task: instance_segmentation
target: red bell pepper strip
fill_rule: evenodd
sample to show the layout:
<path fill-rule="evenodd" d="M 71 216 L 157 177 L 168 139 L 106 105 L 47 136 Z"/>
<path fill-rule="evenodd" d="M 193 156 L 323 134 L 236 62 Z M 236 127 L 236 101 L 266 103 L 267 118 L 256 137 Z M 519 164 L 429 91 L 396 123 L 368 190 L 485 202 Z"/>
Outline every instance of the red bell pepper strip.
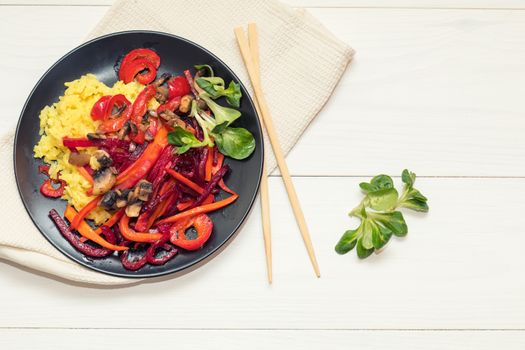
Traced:
<path fill-rule="evenodd" d="M 129 226 L 129 218 L 126 214 L 119 220 L 119 228 L 122 235 L 125 239 L 136 242 L 154 242 L 162 238 L 162 234 L 151 233 L 137 232 L 133 230 Z"/>
<path fill-rule="evenodd" d="M 89 213 L 98 206 L 102 196 L 98 196 L 92 200 L 85 206 L 81 209 L 71 222 L 71 227 L 72 229 L 76 229 L 78 228 L 80 224 Z"/>
<path fill-rule="evenodd" d="M 151 136 L 155 137 L 158 130 L 159 125 L 159 121 L 157 118 L 151 117 L 149 119 L 149 124 L 148 131 Z"/>
<path fill-rule="evenodd" d="M 93 120 L 102 120 L 105 118 L 106 114 L 106 110 L 107 104 L 111 98 L 110 94 L 105 96 L 102 96 L 93 106 L 91 110 L 90 114 Z"/>
<path fill-rule="evenodd" d="M 65 186 L 67 185 L 66 181 L 59 179 L 52 179 L 48 178 L 50 179 L 45 180 L 43 184 L 41 185 L 40 190 L 41 194 L 42 194 L 47 197 L 54 198 L 58 198 L 62 196 L 64 192 Z M 59 184 L 59 186 L 55 188 L 52 184 Z"/>
<path fill-rule="evenodd" d="M 138 59 L 146 59 L 149 61 L 158 69 L 160 65 L 160 58 L 158 54 L 154 51 L 150 49 L 139 48 L 133 50 L 126 54 L 121 63 L 121 67 L 127 65 L 128 63 Z"/>
<path fill-rule="evenodd" d="M 213 223 L 210 217 L 205 214 L 201 214 L 186 220 L 184 220 L 173 225 L 170 230 L 171 237 L 170 238 L 171 243 L 181 248 L 192 251 L 201 248 L 211 235 L 213 228 Z M 187 239 L 185 232 L 189 227 L 194 227 L 197 233 L 197 238 L 193 239 Z"/>
<path fill-rule="evenodd" d="M 176 110 L 179 106 L 181 101 L 181 96 L 177 96 L 172 98 L 157 108 L 157 114 L 159 114 L 166 110 L 172 111 L 172 112 Z"/>
<path fill-rule="evenodd" d="M 131 102 L 122 94 L 118 94 L 111 97 L 107 103 L 103 120 L 112 119 L 118 115 L 131 107 Z M 113 114 L 114 110 L 118 113 Z"/>
<path fill-rule="evenodd" d="M 133 187 L 137 182 L 147 176 L 149 172 L 157 161 L 167 143 L 167 131 L 163 126 L 157 133 L 153 142 L 149 144 L 139 158 L 123 172 L 117 176 L 116 189 L 125 189 Z"/>
<path fill-rule="evenodd" d="M 116 132 L 120 130 L 130 118 L 132 111 L 132 107 L 131 103 L 123 94 L 119 94 L 112 97 L 108 102 L 107 106 L 105 113 L 104 121 L 99 125 L 98 130 L 104 133 Z M 119 116 L 113 117 L 113 110 L 115 106 L 119 111 L 123 108 Z"/>
<path fill-rule="evenodd" d="M 210 204 L 205 204 L 180 213 L 174 215 L 161 220 L 156 223 L 161 224 L 171 223 L 193 216 L 203 213 L 207 213 L 219 209 L 228 205 L 234 202 L 238 197 L 238 195 L 233 195 L 227 198 Z"/>
<path fill-rule="evenodd" d="M 46 165 L 39 165 L 38 168 L 39 173 L 46 174 L 44 175 L 49 175 L 49 172 L 50 166 Z"/>
<path fill-rule="evenodd" d="M 147 85 L 139 94 L 133 104 L 131 116 L 131 120 L 137 127 L 137 132 L 131 136 L 133 141 L 140 144 L 144 143 L 145 138 L 145 134 L 143 129 L 141 128 L 142 124 L 142 120 L 147 110 L 147 105 L 148 101 L 154 97 L 156 93 L 156 88 L 152 85 Z"/>
<path fill-rule="evenodd" d="M 193 190 L 201 195 L 204 191 L 204 189 L 197 184 L 192 181 L 181 174 L 172 169 L 166 169 L 167 173 L 174 177 L 177 180 Z"/>
<path fill-rule="evenodd" d="M 168 92 L 169 90 L 168 96 L 171 100 L 172 99 L 176 97 L 181 97 L 190 93 L 191 89 L 191 87 L 188 81 L 185 77 L 180 76 L 176 76 L 168 80 Z"/>
<path fill-rule="evenodd" d="M 205 175 L 204 179 L 209 182 L 211 180 L 212 176 L 213 160 L 214 156 L 214 152 L 216 152 L 216 149 L 213 147 L 208 147 L 208 151 L 205 168 Z"/>
<path fill-rule="evenodd" d="M 127 84 L 131 82 L 135 79 L 141 84 L 147 84 L 151 83 L 155 79 L 157 72 L 156 67 L 147 59 L 143 58 L 139 58 L 125 64 L 121 65 L 119 72 L 119 79 Z M 145 70 L 147 72 L 140 73 Z"/>
<path fill-rule="evenodd" d="M 190 87 L 191 91 L 195 96 L 198 100 L 199 96 L 199 95 L 196 90 L 194 85 L 194 81 L 192 76 L 189 70 L 185 70 L 184 73 L 185 76 L 188 84 Z"/>
<path fill-rule="evenodd" d="M 122 246 L 118 246 L 110 243 L 105 240 L 98 234 L 83 220 L 81 220 L 77 230 L 83 237 L 96 243 L 105 248 L 118 251 L 122 250 L 126 250 L 129 248 Z M 77 218 L 79 213 L 78 214 L 72 206 L 68 205 L 65 212 L 64 216 L 71 222 Z"/>
<path fill-rule="evenodd" d="M 155 86 L 151 85 L 148 85 L 141 91 L 135 100 L 133 104 L 132 109 L 131 119 L 138 127 L 142 123 L 142 119 L 147 110 L 147 102 L 155 96 L 156 92 Z"/>

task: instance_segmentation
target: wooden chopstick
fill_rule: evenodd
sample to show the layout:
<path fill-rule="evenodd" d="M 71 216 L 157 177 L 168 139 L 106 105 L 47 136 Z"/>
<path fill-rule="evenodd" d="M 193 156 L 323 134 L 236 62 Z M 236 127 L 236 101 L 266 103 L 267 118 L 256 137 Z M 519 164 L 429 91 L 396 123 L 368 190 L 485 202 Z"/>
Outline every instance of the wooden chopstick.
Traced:
<path fill-rule="evenodd" d="M 254 60 L 242 26 L 234 29 L 234 30 L 243 59 L 250 78 L 266 129 L 273 149 L 290 202 L 308 254 L 317 277 L 320 277 L 320 273 L 319 268 L 312 244 L 311 239 L 301 207 L 292 181 L 290 175 L 278 138 L 261 86 L 260 79 L 260 75 L 254 65 Z M 257 37 L 257 33 L 255 24 L 253 24 L 252 37 Z"/>
<path fill-rule="evenodd" d="M 260 189 L 261 212 L 263 233 L 265 249 L 268 282 L 271 284 L 273 279 L 272 266 L 271 234 L 269 201 L 268 184 L 268 176 L 265 162 L 263 159 L 263 165 Z M 258 48 L 258 39 L 255 25 L 252 22 L 249 26 L 249 30 L 248 35 L 250 51 L 252 56 L 254 67 L 258 72 L 260 72 Z M 255 100 L 255 108 L 259 116 L 261 113 L 258 104 Z"/>

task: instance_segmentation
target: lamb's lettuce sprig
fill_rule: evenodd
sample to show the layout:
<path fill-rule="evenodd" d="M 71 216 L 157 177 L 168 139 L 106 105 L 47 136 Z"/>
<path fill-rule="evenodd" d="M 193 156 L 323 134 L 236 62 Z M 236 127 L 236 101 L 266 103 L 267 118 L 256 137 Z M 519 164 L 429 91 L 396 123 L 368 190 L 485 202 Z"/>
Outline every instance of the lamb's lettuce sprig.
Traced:
<path fill-rule="evenodd" d="M 359 185 L 365 194 L 365 196 L 359 205 L 350 212 L 349 216 L 356 217 L 360 220 L 360 224 L 355 230 L 347 230 L 340 239 L 335 248 L 336 252 L 340 254 L 345 254 L 355 248 L 359 258 L 363 259 L 385 246 L 393 235 L 401 237 L 407 235 L 408 229 L 404 218 L 399 208 L 406 208 L 422 212 L 428 212 L 427 198 L 414 188 L 416 175 L 406 169 L 402 172 L 402 180 L 405 185 L 400 196 L 390 176 L 384 175 L 375 176 L 369 183 L 364 182 Z"/>

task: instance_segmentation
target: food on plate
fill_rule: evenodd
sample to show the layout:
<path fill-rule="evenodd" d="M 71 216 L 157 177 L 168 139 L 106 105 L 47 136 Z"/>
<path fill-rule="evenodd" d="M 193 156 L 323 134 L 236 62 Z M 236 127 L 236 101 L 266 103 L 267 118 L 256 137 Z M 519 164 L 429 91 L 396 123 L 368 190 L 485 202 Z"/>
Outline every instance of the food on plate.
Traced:
<path fill-rule="evenodd" d="M 227 186 L 223 178 L 230 171 L 224 157 L 241 160 L 250 156 L 255 148 L 255 140 L 249 130 L 231 125 L 242 115 L 237 109 L 224 106 L 214 100 L 224 97 L 225 103 L 238 109 L 242 95 L 239 84 L 232 81 L 227 86 L 222 78 L 217 77 L 210 65 L 196 65 L 194 75 L 189 69 L 178 75 L 165 73 L 157 77 L 162 58 L 154 51 L 146 48 L 138 48 L 129 52 L 121 61 L 118 73 L 119 80 L 111 88 L 99 81 L 95 75 L 88 74 L 65 84 L 67 88 L 58 101 L 40 112 L 40 140 L 34 148 L 34 156 L 45 161 L 38 169 L 44 178 L 40 190 L 42 195 L 51 198 L 60 198 L 68 202 L 63 218 L 55 209 L 50 212 L 50 217 L 66 240 L 80 252 L 90 257 L 101 258 L 114 254 L 119 254 L 123 267 L 129 270 L 137 270 L 148 264 L 160 266 L 175 257 L 179 249 L 188 250 L 200 250 L 213 233 L 213 222 L 208 214 L 233 203 L 239 195 Z"/>
<path fill-rule="evenodd" d="M 355 247 L 359 258 L 364 259 L 383 248 L 393 235 L 401 237 L 407 235 L 408 229 L 402 213 L 397 209 L 406 208 L 421 212 L 428 212 L 427 198 L 418 190 L 414 188 L 416 174 L 405 169 L 402 173 L 402 179 L 404 186 L 401 196 L 394 187 L 392 177 L 385 175 L 378 175 L 371 179 L 370 183 L 364 182 L 359 184 L 365 196 L 359 205 L 350 212 L 349 216 L 358 218 L 361 222 L 357 229 L 345 231 L 335 248 L 336 252 L 340 254 L 346 254 Z"/>

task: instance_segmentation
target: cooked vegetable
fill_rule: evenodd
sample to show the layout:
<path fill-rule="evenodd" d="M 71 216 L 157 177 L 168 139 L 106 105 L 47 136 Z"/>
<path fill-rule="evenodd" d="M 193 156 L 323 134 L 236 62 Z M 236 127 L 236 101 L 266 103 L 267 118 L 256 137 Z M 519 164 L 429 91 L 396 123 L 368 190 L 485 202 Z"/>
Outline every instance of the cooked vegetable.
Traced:
<path fill-rule="evenodd" d="M 66 223 L 54 208 L 49 213 L 49 215 L 57 227 L 64 238 L 73 246 L 79 251 L 86 255 L 91 257 L 100 258 L 108 256 L 113 253 L 114 249 L 101 247 L 95 247 L 89 244 L 82 242 L 80 238 L 72 233 L 70 229 Z M 110 230 L 104 231 L 104 235 L 106 239 L 107 246 L 115 245 L 116 239 L 114 232 Z M 99 241 L 103 240 L 101 237 Z"/>
<path fill-rule="evenodd" d="M 42 194 L 53 197 L 63 197 L 82 210 L 77 212 L 70 204 L 63 215 L 69 220 L 70 226 L 54 211 L 49 214 L 68 241 L 81 252 L 92 257 L 106 257 L 118 250 L 123 267 L 134 271 L 146 265 L 163 265 L 177 255 L 177 246 L 186 250 L 201 249 L 212 233 L 213 221 L 205 214 L 224 207 L 234 202 L 239 196 L 225 185 L 224 178 L 230 167 L 224 163 L 224 155 L 239 159 L 247 157 L 253 152 L 255 141 L 247 130 L 230 126 L 242 115 L 239 111 L 219 105 L 213 99 L 224 96 L 229 104 L 238 107 L 241 96 L 240 85 L 232 81 L 227 88 L 223 79 L 214 76 L 213 68 L 206 65 L 196 66 L 197 72 L 194 78 L 188 69 L 184 71 L 184 75 L 172 77 L 168 72 L 155 79 L 161 58 L 150 49 L 135 49 L 125 56 L 120 65 L 118 75 L 125 84 L 119 82 L 110 90 L 93 76 L 86 76 L 84 80 L 92 83 L 78 86 L 83 95 L 75 94 L 79 103 L 67 105 L 84 116 L 87 112 L 91 117 L 86 120 L 72 119 L 80 128 L 66 128 L 67 133 L 49 135 L 55 140 L 62 138 L 62 144 L 54 145 L 59 151 L 60 159 L 45 159 L 46 163 L 65 161 L 73 165 L 59 168 L 57 179 L 48 179 L 41 187 Z M 68 181 L 73 175 L 74 183 L 65 190 L 66 182 L 59 179 L 60 171 L 67 172 Z M 39 166 L 39 171 L 49 176 L 49 165 Z M 221 195 L 221 189 L 232 196 L 216 201 Z M 414 198 L 407 196 L 404 200 L 412 205 Z M 46 156 L 43 146 L 38 157 Z M 52 166 L 53 174 L 57 174 L 56 168 Z M 78 197 L 77 203 L 70 200 Z"/>
<path fill-rule="evenodd" d="M 83 220 L 81 220 L 77 230 L 84 237 L 96 243 L 105 248 L 110 249 L 115 251 L 126 250 L 127 247 L 115 245 L 115 243 L 111 243 L 105 240 L 98 234 Z M 80 215 L 71 206 L 67 206 L 64 215 L 70 222 L 78 217 Z"/>
<path fill-rule="evenodd" d="M 213 223 L 209 216 L 205 214 L 200 214 L 198 215 L 182 221 L 172 226 L 170 230 L 170 241 L 175 245 L 186 250 L 191 250 L 189 251 L 200 249 L 209 238 L 213 229 Z M 193 226 L 197 234 L 197 238 L 188 238 L 186 231 Z"/>
<path fill-rule="evenodd" d="M 359 205 L 350 212 L 349 216 L 357 217 L 361 222 L 357 229 L 346 231 L 335 247 L 336 253 L 345 254 L 356 247 L 358 257 L 364 259 L 385 246 L 388 242 L 392 235 L 399 236 L 404 236 L 409 232 L 401 211 L 396 210 L 403 207 L 422 212 L 428 212 L 427 198 L 413 187 L 416 178 L 415 174 L 405 169 L 402 174 L 402 180 L 405 185 L 400 197 L 394 186 L 392 178 L 386 175 L 379 175 L 375 177 L 368 183 L 364 182 L 359 185 L 365 194 L 365 196 Z"/>
<path fill-rule="evenodd" d="M 82 167 L 90 162 L 91 155 L 87 153 L 83 152 L 71 152 L 69 156 L 68 162 L 73 165 L 80 167 Z"/>
<path fill-rule="evenodd" d="M 105 119 L 107 105 L 112 96 L 106 95 L 108 96 L 102 96 L 93 106 L 90 114 L 93 120 L 101 120 Z"/>
<path fill-rule="evenodd" d="M 52 198 L 58 198 L 62 196 L 64 192 L 66 181 L 59 179 L 53 179 L 49 178 L 44 181 L 40 188 L 40 191 L 44 196 Z M 58 187 L 54 186 L 58 185 Z"/>
<path fill-rule="evenodd" d="M 170 99 L 172 99 L 176 97 L 181 97 L 190 93 L 191 92 L 191 88 L 186 78 L 181 76 L 177 76 L 168 80 L 169 98 Z"/>
<path fill-rule="evenodd" d="M 135 77 L 140 84 L 148 84 L 155 80 L 157 69 L 160 65 L 160 58 L 154 51 L 147 49 L 136 49 L 128 53 L 124 58 L 121 63 L 119 71 L 119 79 L 123 81 L 127 84 L 134 80 Z"/>
<path fill-rule="evenodd" d="M 93 188 L 92 193 L 95 197 L 103 194 L 110 190 L 115 184 L 117 180 L 114 169 L 106 167 L 107 168 L 101 168 L 97 170 L 93 173 Z"/>

